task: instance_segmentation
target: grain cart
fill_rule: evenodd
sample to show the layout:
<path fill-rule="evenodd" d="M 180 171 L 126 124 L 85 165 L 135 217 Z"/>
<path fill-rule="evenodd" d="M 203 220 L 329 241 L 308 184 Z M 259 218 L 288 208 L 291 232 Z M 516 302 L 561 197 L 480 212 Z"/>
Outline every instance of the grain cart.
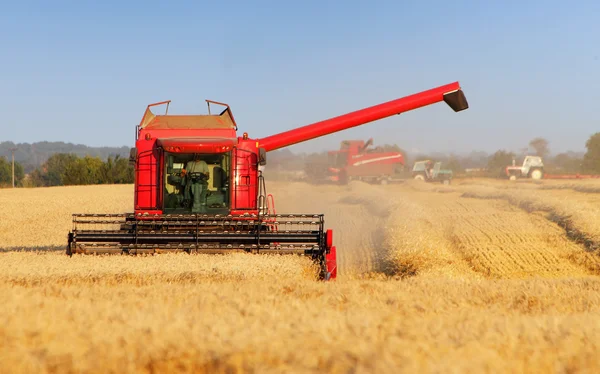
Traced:
<path fill-rule="evenodd" d="M 333 244 L 333 232 L 326 229 L 323 214 L 283 214 L 275 212 L 273 195 L 268 194 L 261 169 L 266 163 L 266 154 L 271 151 L 439 102 L 444 100 L 455 112 L 469 108 L 458 82 L 443 86 L 260 139 L 251 138 L 245 131 L 241 136 L 237 135 L 238 126 L 228 104 L 208 101 L 208 115 L 173 115 L 168 113 L 169 101 L 149 105 L 136 129 L 135 147 L 131 151 L 130 160 L 135 166 L 134 199 L 133 212 L 124 214 L 73 214 L 73 230 L 68 235 L 67 254 L 151 254 L 168 252 L 211 253 L 244 252 L 298 254 L 309 256 L 319 265 L 321 279 L 335 278 L 337 273 L 336 248 Z M 163 104 L 166 108 L 164 115 L 155 115 L 150 108 Z M 225 108 L 218 114 L 211 114 L 211 104 Z"/>

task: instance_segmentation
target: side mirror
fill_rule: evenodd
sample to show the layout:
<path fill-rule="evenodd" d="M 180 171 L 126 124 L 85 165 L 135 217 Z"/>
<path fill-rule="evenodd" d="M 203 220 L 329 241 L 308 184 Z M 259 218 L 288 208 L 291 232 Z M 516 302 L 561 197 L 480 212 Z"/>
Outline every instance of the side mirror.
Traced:
<path fill-rule="evenodd" d="M 266 150 L 263 148 L 259 148 L 258 159 L 258 161 L 259 165 L 263 166 L 266 165 L 267 161 L 266 156 Z"/>
<path fill-rule="evenodd" d="M 131 148 L 130 150 L 129 159 L 129 163 L 131 166 L 135 166 L 137 158 L 137 149 L 135 148 Z"/>

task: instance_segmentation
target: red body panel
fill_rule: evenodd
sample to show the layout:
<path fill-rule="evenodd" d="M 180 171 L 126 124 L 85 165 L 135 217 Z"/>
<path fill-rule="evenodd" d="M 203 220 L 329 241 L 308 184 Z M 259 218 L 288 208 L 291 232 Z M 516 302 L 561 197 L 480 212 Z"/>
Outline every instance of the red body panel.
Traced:
<path fill-rule="evenodd" d="M 159 151 L 155 146 L 155 140 L 151 136 L 148 140 L 142 137 L 136 141 L 137 157 L 138 159 L 135 172 L 135 190 L 134 205 L 136 213 L 140 212 L 155 211 L 159 210 L 158 199 L 159 190 L 158 185 L 159 178 L 158 173 Z"/>
<path fill-rule="evenodd" d="M 254 140 L 246 139 L 248 140 L 239 139 L 238 146 L 234 153 L 235 166 L 233 170 L 233 189 L 232 197 L 233 201 L 232 208 L 238 210 L 257 210 L 258 184 L 257 153 L 258 155 L 257 142 Z"/>
<path fill-rule="evenodd" d="M 335 279 L 337 276 L 337 253 L 336 246 L 332 246 L 329 252 L 326 256 L 326 264 L 327 270 L 330 274 L 331 279 Z"/>
<path fill-rule="evenodd" d="M 233 138 L 218 138 L 214 139 L 206 138 L 169 138 L 165 139 L 158 139 L 156 144 L 168 152 L 179 153 L 218 153 L 227 152 L 233 149 L 237 143 L 237 139 Z"/>
<path fill-rule="evenodd" d="M 384 175 L 392 175 L 398 163 L 404 165 L 404 160 L 402 154 L 395 152 L 383 152 L 381 153 L 376 153 L 362 154 L 349 157 L 349 161 L 346 169 L 348 176 L 361 176 Z"/>

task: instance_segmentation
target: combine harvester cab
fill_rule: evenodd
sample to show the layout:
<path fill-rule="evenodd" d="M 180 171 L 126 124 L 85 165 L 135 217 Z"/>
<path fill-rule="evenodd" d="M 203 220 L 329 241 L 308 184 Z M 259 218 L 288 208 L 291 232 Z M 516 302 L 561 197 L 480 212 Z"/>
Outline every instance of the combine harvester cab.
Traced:
<path fill-rule="evenodd" d="M 130 160 L 135 167 L 134 212 L 124 214 L 73 214 L 73 229 L 68 236 L 67 254 L 149 254 L 170 252 L 211 253 L 244 252 L 298 254 L 309 256 L 320 266 L 320 279 L 334 279 L 337 274 L 337 260 L 332 231 L 326 229 L 323 214 L 280 214 L 275 212 L 273 196 L 267 193 L 261 166 L 266 164 L 267 152 L 429 105 L 444 101 L 456 112 L 469 108 L 459 84 L 455 82 L 447 85 L 260 139 L 250 138 L 247 133 L 237 136 L 238 127 L 230 108 L 227 104 L 207 100 L 208 115 L 172 115 L 168 113 L 169 101 L 149 105 L 136 129 L 136 147 L 131 150 Z M 166 108 L 164 115 L 155 115 L 150 108 L 163 104 Z M 211 104 L 225 107 L 219 114 L 211 114 Z"/>

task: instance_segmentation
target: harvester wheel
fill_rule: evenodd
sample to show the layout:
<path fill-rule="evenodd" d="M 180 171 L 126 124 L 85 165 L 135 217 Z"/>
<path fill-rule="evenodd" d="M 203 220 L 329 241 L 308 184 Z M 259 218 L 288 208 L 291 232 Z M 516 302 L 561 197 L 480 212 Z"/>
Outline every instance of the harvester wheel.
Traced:
<path fill-rule="evenodd" d="M 425 181 L 425 177 L 421 174 L 417 174 L 419 175 L 414 176 L 414 179 L 420 181 Z"/>

